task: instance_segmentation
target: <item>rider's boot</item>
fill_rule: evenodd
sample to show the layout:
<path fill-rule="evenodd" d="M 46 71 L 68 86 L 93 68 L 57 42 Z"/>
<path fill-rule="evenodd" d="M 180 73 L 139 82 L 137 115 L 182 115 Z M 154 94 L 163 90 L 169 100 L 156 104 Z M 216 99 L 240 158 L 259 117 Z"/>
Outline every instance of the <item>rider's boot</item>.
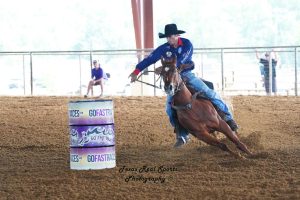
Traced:
<path fill-rule="evenodd" d="M 215 106 L 216 109 L 220 117 L 228 124 L 232 131 L 237 132 L 237 131 L 239 127 L 237 124 L 234 119 L 230 119 L 228 120 L 226 116 L 226 113 L 225 113 L 219 109 Z"/>
<path fill-rule="evenodd" d="M 232 131 L 237 132 L 238 128 L 239 128 L 236 122 L 232 119 L 225 122 L 228 124 Z"/>
<path fill-rule="evenodd" d="M 190 137 L 186 134 L 188 134 L 186 130 L 178 123 L 176 123 L 174 131 L 176 134 L 176 143 L 174 144 L 174 148 L 180 148 L 184 145 L 190 141 Z"/>

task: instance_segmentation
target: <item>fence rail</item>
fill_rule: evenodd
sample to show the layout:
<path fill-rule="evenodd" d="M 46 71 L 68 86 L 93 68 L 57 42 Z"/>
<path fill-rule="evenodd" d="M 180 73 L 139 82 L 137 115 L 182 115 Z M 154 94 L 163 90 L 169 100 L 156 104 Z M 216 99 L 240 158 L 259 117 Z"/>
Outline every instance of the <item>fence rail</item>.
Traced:
<path fill-rule="evenodd" d="M 105 70 L 112 74 L 112 79 L 107 82 L 108 93 L 112 95 L 124 95 L 126 90 L 130 90 L 129 95 L 163 95 L 163 93 L 146 85 L 135 84 L 135 86 L 129 87 L 127 78 L 137 62 L 152 51 L 152 49 L 127 49 L 123 50 L 111 50 L 57 51 L 4 51 L 0 52 L 0 74 L 1 82 L 0 95 L 82 95 L 84 89 L 90 77 L 90 70 L 93 58 L 99 60 Z M 217 90 L 229 94 L 255 94 L 260 95 L 264 94 L 263 82 L 259 81 L 260 77 L 258 71 L 258 62 L 255 58 L 255 49 L 260 53 L 274 49 L 277 53 L 280 59 L 280 63 L 277 67 L 277 71 L 278 93 L 285 95 L 294 95 L 298 96 L 299 80 L 298 82 L 299 70 L 299 46 L 263 46 L 258 47 L 232 47 L 210 48 L 194 48 L 194 54 L 193 59 L 196 64 L 195 73 L 200 77 L 212 81 L 215 85 Z M 151 83 L 155 83 L 156 78 L 154 74 L 143 75 L 142 79 Z M 150 68 L 155 68 L 154 64 Z M 272 87 L 272 82 L 268 84 Z M 272 77 L 271 72 L 268 76 Z"/>

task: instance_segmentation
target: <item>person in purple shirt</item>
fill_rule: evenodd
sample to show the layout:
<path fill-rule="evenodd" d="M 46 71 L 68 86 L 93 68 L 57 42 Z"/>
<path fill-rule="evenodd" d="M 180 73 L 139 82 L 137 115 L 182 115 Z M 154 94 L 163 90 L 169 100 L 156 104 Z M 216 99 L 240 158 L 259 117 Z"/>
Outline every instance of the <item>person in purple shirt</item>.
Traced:
<path fill-rule="evenodd" d="M 228 107 L 218 94 L 211 88 L 201 79 L 195 76 L 192 71 L 194 68 L 194 62 L 192 61 L 193 47 L 192 43 L 188 39 L 178 36 L 186 31 L 178 30 L 176 24 L 167 24 L 165 27 L 165 33 L 159 33 L 159 38 L 166 38 L 167 42 L 161 45 L 157 48 L 146 58 L 136 65 L 135 70 L 128 76 L 131 78 L 131 82 L 135 82 L 139 73 L 146 68 L 152 64 L 158 61 L 162 57 L 167 59 L 173 57 L 177 57 L 177 69 L 184 65 L 190 66 L 183 69 L 180 73 L 181 77 L 186 80 L 187 84 L 196 91 L 202 92 L 206 98 L 208 98 L 214 105 L 222 114 L 222 117 L 233 131 L 237 131 L 238 126 L 234 120 L 232 115 Z M 185 144 L 190 140 L 188 135 L 188 131 L 180 125 L 176 116 L 176 112 L 171 106 L 173 96 L 169 95 L 167 97 L 166 109 L 166 113 L 168 114 L 171 125 L 175 128 L 176 136 L 176 142 L 174 146 L 176 148 L 178 148 Z"/>
<path fill-rule="evenodd" d="M 91 89 L 92 92 L 92 96 L 93 94 L 93 86 L 98 85 L 100 85 L 101 89 L 101 93 L 99 97 L 103 96 L 103 70 L 100 65 L 100 63 L 98 64 L 97 60 L 94 60 L 93 62 L 94 68 L 92 70 L 92 74 L 91 79 L 89 83 L 86 95 L 83 96 L 86 98 L 87 98 Z"/>

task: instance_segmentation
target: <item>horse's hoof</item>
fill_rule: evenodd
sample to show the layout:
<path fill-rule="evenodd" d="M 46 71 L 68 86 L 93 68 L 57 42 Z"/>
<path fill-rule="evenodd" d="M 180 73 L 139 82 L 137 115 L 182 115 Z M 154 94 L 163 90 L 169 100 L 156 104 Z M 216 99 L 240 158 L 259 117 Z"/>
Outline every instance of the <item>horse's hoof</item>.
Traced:
<path fill-rule="evenodd" d="M 246 160 L 247 158 L 242 155 L 241 154 L 239 159 L 242 160 Z"/>

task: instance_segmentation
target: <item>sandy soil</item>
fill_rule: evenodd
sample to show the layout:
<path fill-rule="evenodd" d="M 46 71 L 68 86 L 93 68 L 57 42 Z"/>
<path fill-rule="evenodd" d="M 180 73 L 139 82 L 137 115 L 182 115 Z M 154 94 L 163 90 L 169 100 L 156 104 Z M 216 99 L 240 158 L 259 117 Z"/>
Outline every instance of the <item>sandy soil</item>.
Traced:
<path fill-rule="evenodd" d="M 117 142 L 117 168 L 102 170 L 80 171 L 70 170 L 69 161 L 69 143 L 67 105 L 70 100 L 80 99 L 80 97 L 0 97 L 0 132 L 1 136 L 0 145 L 0 199 L 300 199 L 300 97 L 288 97 L 236 96 L 231 99 L 234 110 L 235 117 L 240 126 L 240 138 L 256 154 L 254 158 L 243 160 L 238 160 L 216 148 L 207 145 L 193 138 L 191 142 L 179 151 L 172 148 L 175 140 L 173 130 L 169 124 L 164 109 L 165 99 L 158 97 L 114 97 L 115 109 L 115 126 Z M 221 137 L 231 148 L 236 150 L 230 142 Z M 148 167 L 149 171 L 142 171 L 144 166 Z M 128 171 L 122 171 L 124 166 Z"/>

